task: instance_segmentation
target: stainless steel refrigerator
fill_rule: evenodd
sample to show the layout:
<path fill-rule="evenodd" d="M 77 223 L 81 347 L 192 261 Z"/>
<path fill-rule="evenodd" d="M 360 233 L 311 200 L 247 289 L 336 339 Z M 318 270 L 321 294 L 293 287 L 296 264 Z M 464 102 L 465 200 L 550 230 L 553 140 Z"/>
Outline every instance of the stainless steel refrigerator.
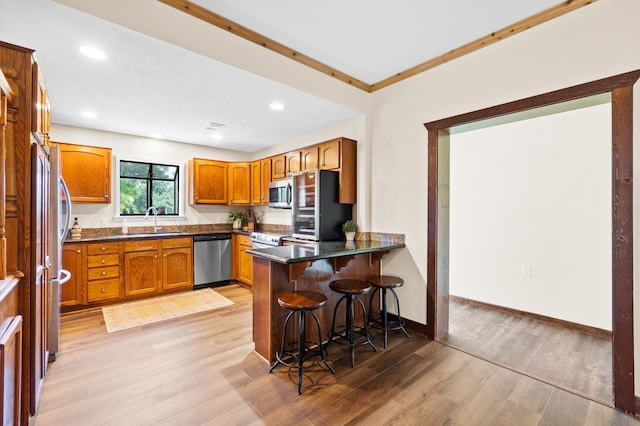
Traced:
<path fill-rule="evenodd" d="M 352 218 L 353 204 L 339 204 L 339 173 L 335 171 L 322 170 L 304 172 L 293 176 L 292 225 L 293 237 L 307 240 L 320 241 L 327 241 L 345 239 L 342 230 L 342 223 Z"/>
<path fill-rule="evenodd" d="M 61 174 L 59 146 L 51 145 L 49 154 L 50 172 L 50 192 L 49 261 L 49 338 L 49 362 L 55 361 L 59 349 L 60 329 L 60 302 L 61 286 L 71 278 L 71 273 L 62 268 L 62 245 L 70 228 L 71 210 L 71 201 L 68 189 Z"/>

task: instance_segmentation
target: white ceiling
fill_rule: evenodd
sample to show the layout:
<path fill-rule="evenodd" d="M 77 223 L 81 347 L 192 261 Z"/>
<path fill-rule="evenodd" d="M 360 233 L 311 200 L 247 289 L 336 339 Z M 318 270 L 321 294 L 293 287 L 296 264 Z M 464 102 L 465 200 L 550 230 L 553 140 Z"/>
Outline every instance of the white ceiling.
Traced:
<path fill-rule="evenodd" d="M 300 90 L 222 62 L 223 57 L 214 58 L 171 44 L 50 0 L 0 0 L 0 40 L 34 49 L 43 71 L 52 106 L 52 121 L 56 123 L 148 137 L 153 133 L 161 133 L 164 139 L 251 152 L 351 120 L 361 112 L 314 94 Z M 372 84 L 563 2 L 558 0 L 409 0 L 390 2 L 385 0 L 315 1 L 283 0 L 194 0 L 197 4 L 360 80 Z M 135 8 L 119 11 L 125 20 L 153 27 L 143 8 L 146 4 L 158 8 L 155 2 L 136 0 Z M 82 44 L 94 44 L 107 52 L 108 60 L 99 62 L 85 58 L 77 51 Z M 275 100 L 285 103 L 285 110 L 277 112 L 267 106 Z M 79 114 L 86 110 L 94 111 L 99 117 L 89 120 Z M 263 60 L 256 55 L 243 59 L 248 62 Z M 215 130 L 207 130 L 211 123 L 224 124 Z M 169 27 L 161 29 L 169 34 L 178 29 Z M 105 17 L 118 13 L 106 8 Z M 211 134 L 222 136 L 221 140 L 212 140 Z M 174 37 L 189 38 L 182 31 Z M 177 19 L 182 12 L 171 8 Z"/>

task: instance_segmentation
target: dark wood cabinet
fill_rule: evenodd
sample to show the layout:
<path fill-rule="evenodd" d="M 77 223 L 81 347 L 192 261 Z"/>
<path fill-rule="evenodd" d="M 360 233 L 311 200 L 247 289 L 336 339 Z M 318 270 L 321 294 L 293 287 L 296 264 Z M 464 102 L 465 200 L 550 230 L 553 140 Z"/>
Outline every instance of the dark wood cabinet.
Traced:
<path fill-rule="evenodd" d="M 82 288 L 83 267 L 82 262 L 83 257 L 82 252 L 83 244 L 64 244 L 62 248 L 62 265 L 63 269 L 68 270 L 71 274 L 70 280 L 60 286 L 60 303 L 61 307 L 75 306 L 83 303 Z"/>

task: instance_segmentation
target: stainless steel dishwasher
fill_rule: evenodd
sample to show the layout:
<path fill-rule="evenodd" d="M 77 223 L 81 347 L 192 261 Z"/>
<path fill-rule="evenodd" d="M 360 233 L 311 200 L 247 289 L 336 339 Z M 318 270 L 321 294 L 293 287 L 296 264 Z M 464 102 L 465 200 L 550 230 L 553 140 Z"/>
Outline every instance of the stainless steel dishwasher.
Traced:
<path fill-rule="evenodd" d="M 231 279 L 231 233 L 219 233 L 215 234 L 194 235 L 194 289 L 200 288 L 224 285 L 229 283 Z"/>

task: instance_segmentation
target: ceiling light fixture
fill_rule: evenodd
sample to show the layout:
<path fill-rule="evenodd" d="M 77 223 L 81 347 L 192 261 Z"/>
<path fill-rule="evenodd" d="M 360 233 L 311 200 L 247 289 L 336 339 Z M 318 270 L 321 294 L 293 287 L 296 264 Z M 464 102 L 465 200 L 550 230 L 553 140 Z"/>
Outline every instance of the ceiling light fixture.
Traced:
<path fill-rule="evenodd" d="M 89 119 L 97 118 L 97 114 L 93 112 L 89 111 L 84 111 L 80 113 L 80 115 L 86 118 L 91 118 Z"/>
<path fill-rule="evenodd" d="M 107 55 L 105 53 L 98 49 L 94 47 L 85 45 L 85 46 L 80 47 L 80 52 L 86 56 L 93 59 L 99 60 L 103 60 L 107 59 Z"/>
<path fill-rule="evenodd" d="M 270 104 L 270 108 L 273 110 L 279 111 L 284 109 L 285 108 L 283 104 L 279 102 L 274 102 Z"/>
<path fill-rule="evenodd" d="M 211 137 L 212 139 L 217 140 L 221 140 L 223 138 L 222 135 L 216 134 L 212 134 Z"/>

